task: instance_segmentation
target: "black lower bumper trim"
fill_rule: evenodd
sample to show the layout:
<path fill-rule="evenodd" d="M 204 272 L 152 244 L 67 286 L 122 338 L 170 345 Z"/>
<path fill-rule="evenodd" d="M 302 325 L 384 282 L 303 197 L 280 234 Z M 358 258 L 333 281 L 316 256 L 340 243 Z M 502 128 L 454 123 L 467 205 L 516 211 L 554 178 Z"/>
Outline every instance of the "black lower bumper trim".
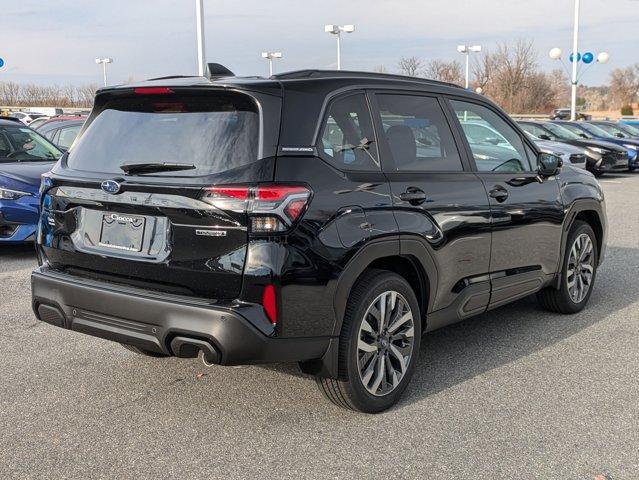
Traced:
<path fill-rule="evenodd" d="M 32 300 L 34 313 L 41 320 L 60 327 L 170 355 L 192 357 L 196 346 L 203 351 L 208 362 L 230 365 L 281 362 L 306 361 L 321 358 L 329 345 L 330 337 L 278 338 L 266 336 L 234 309 L 196 303 L 192 304 L 165 299 L 150 292 L 148 296 L 133 294 L 129 291 L 121 291 L 109 284 L 101 286 L 93 282 L 89 285 L 71 276 L 39 268 L 32 273 Z"/>

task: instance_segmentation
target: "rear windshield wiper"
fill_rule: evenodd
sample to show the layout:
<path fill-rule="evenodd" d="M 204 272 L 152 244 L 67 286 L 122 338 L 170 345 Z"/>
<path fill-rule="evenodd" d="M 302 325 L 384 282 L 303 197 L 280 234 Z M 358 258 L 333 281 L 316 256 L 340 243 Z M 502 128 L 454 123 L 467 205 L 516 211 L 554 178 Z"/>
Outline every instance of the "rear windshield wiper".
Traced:
<path fill-rule="evenodd" d="M 176 171 L 196 169 L 196 166 L 192 164 L 182 163 L 138 163 L 136 164 L 124 164 L 119 167 L 122 170 L 127 174 L 146 173 Z"/>

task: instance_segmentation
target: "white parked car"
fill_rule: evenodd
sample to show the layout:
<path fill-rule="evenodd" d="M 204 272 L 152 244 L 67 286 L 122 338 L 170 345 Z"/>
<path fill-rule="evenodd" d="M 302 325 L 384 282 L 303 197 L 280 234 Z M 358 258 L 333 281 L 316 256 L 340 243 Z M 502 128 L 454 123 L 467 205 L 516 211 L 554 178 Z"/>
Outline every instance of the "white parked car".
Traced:
<path fill-rule="evenodd" d="M 33 121 L 39 118 L 47 116 L 45 114 L 30 112 L 13 112 L 8 116 L 19 119 L 20 121 L 26 125 L 30 125 Z"/>

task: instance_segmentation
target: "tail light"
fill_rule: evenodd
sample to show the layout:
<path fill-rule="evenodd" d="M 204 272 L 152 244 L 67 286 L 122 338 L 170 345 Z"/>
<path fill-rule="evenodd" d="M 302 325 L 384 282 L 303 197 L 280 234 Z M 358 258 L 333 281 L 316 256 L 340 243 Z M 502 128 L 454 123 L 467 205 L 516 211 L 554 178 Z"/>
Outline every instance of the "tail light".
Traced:
<path fill-rule="evenodd" d="M 218 208 L 224 210 L 249 214 L 251 219 L 251 231 L 255 233 L 276 233 L 286 231 L 300 218 L 308 203 L 311 195 L 311 190 L 303 186 L 279 184 L 262 184 L 257 186 L 243 185 L 226 185 L 209 187 L 205 191 L 204 200 Z"/>

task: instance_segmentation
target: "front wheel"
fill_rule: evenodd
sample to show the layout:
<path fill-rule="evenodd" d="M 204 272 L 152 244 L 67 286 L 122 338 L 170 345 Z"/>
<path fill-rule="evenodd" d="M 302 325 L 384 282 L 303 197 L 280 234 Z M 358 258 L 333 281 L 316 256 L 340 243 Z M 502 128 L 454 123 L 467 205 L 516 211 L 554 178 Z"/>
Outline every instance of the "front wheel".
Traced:
<path fill-rule="evenodd" d="M 549 287 L 538 292 L 537 297 L 540 303 L 545 309 L 559 313 L 577 313 L 584 308 L 590 297 L 594 284 L 598 262 L 597 242 L 594 232 L 588 223 L 581 221 L 576 221 L 568 236 L 561 275 L 560 289 Z"/>
<path fill-rule="evenodd" d="M 338 359 L 339 379 L 317 378 L 319 388 L 333 403 L 346 408 L 368 413 L 376 413 L 387 409 L 396 403 L 408 384 L 413 374 L 419 353 L 421 334 L 421 319 L 419 307 L 415 294 L 404 278 L 391 272 L 372 270 L 364 275 L 352 292 L 348 303 L 340 337 Z"/>

